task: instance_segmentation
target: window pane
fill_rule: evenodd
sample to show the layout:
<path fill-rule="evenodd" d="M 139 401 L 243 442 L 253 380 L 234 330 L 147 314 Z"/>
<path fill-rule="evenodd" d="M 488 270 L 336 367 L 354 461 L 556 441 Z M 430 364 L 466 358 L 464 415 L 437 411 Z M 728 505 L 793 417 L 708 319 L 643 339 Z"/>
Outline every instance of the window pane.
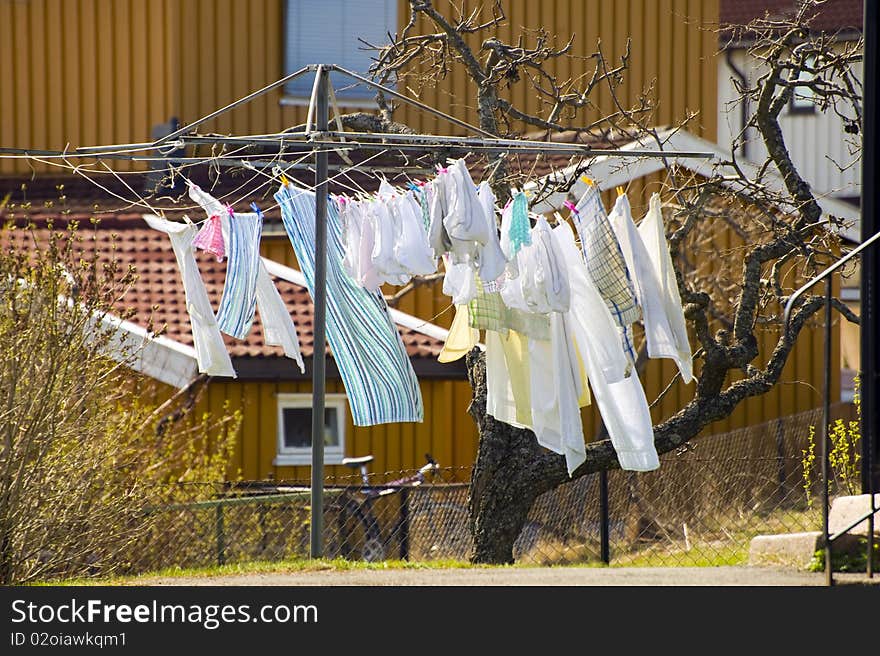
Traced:
<path fill-rule="evenodd" d="M 311 444 L 311 430 L 312 412 L 311 408 L 283 408 L 284 448 L 309 448 Z M 337 408 L 325 408 L 325 433 L 324 440 L 325 446 L 339 446 L 339 420 Z"/>
<path fill-rule="evenodd" d="M 387 32 L 395 33 L 397 26 L 397 0 L 359 0 L 355 2 L 344 0 L 288 0 L 286 4 L 285 48 L 285 73 L 290 73 L 309 64 L 322 63 L 335 64 L 361 74 L 367 73 L 373 52 L 364 50 L 359 38 L 377 46 L 387 41 Z M 355 81 L 335 74 L 330 77 L 339 97 L 371 98 L 375 93 L 364 85 L 348 86 Z M 310 96 L 314 75 L 306 75 L 289 83 L 286 88 L 287 93 L 298 96 Z"/>

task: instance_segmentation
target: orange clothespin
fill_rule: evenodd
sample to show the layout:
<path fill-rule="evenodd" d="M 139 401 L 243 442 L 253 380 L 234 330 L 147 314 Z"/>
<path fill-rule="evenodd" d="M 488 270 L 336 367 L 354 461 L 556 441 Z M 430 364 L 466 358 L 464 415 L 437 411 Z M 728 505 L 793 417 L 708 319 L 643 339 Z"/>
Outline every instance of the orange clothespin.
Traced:
<path fill-rule="evenodd" d="M 580 178 L 582 182 L 590 186 L 595 186 L 595 182 L 590 178 L 585 175 Z"/>

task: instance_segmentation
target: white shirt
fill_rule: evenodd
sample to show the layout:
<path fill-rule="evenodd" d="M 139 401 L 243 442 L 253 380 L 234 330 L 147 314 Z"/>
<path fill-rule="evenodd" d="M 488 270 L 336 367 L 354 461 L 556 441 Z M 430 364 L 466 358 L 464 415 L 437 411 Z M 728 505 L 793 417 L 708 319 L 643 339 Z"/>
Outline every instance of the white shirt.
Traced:
<path fill-rule="evenodd" d="M 437 265 L 422 221 L 420 205 L 411 191 L 391 198 L 390 205 L 391 211 L 395 218 L 394 224 L 397 230 L 394 245 L 394 254 L 401 268 L 411 275 L 426 275 L 436 271 Z"/>
<path fill-rule="evenodd" d="M 577 249 L 571 229 L 567 224 L 562 224 L 553 230 L 554 240 L 568 270 L 571 283 L 571 310 L 564 315 L 569 336 L 573 336 L 583 362 L 595 400 L 622 468 L 635 471 L 650 471 L 660 466 L 654 443 L 653 428 L 648 404 L 640 380 L 634 371 L 628 378 L 622 378 L 627 359 L 619 339 L 615 322 L 587 270 L 583 259 Z"/>

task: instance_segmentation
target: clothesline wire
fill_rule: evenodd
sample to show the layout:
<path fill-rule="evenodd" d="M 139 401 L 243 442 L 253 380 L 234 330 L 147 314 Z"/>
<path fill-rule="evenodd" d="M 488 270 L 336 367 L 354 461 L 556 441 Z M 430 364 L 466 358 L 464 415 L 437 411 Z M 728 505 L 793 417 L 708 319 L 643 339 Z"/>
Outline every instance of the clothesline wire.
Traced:
<path fill-rule="evenodd" d="M 150 170 L 121 172 L 111 169 L 100 159 L 93 163 L 73 164 L 66 158 L 62 158 L 62 162 L 51 161 L 35 155 L 29 155 L 27 159 L 52 167 L 66 169 L 83 178 L 112 196 L 127 203 L 127 207 L 111 210 L 111 212 L 122 211 L 138 205 L 156 211 L 156 209 L 147 204 L 144 198 L 130 187 L 121 177 L 121 175 L 148 175 L 156 172 Z M 91 173 L 102 174 L 102 171 L 94 170 L 90 167 L 98 166 L 98 163 L 102 165 L 128 188 L 135 193 L 139 200 L 133 201 L 118 194 L 109 189 L 84 173 L 85 170 Z M 181 165 L 178 169 L 203 164 L 211 158 L 198 158 L 198 160 L 190 164 Z M 198 208 L 197 204 L 190 206 L 178 206 L 166 211 L 183 211 Z M 242 146 L 231 152 L 235 153 L 246 148 L 246 146 Z"/>

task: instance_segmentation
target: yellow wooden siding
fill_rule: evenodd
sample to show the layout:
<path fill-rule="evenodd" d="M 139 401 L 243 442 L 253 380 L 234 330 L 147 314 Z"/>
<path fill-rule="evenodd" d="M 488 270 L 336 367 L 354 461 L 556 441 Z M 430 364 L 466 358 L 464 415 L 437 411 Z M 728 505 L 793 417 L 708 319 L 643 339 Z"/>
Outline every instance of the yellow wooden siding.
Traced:
<path fill-rule="evenodd" d="M 7 93 L 0 105 L 0 142 L 8 146 L 46 148 L 149 140 L 151 127 L 175 116 L 185 124 L 283 75 L 283 0 L 34 0 L 30 2 L 0 0 L 0 69 Z M 717 21 L 718 0 L 676 0 L 658 4 L 652 0 L 631 0 L 627 2 L 510 0 L 506 3 L 508 22 L 495 30 L 500 38 L 514 40 L 521 27 L 544 27 L 564 40 L 575 33 L 574 56 L 590 55 L 600 37 L 607 57 L 619 57 L 628 36 L 632 39 L 632 66 L 620 96 L 632 104 L 643 87 L 656 80 L 657 111 L 653 122 L 663 124 L 678 121 L 688 109 L 702 112 L 692 130 L 711 139 L 715 138 L 717 75 L 714 34 L 699 27 Z M 306 107 L 280 105 L 283 92 L 279 89 L 206 125 L 204 130 L 241 133 L 275 131 L 304 122 Z M 474 91 L 461 74 L 422 89 L 421 101 L 475 123 Z M 401 302 L 400 309 L 449 327 L 452 317 L 448 300 L 437 285 L 423 288 Z M 444 134 L 461 131 L 404 104 L 396 117 L 419 130 Z M 586 72 L 589 61 L 560 59 L 550 67 L 561 76 L 576 76 Z M 539 111 L 539 99 L 522 83 L 511 94 L 525 111 Z M 31 171 L 27 163 L 0 159 L 0 173 Z M 611 110 L 610 97 L 602 91 L 589 121 Z M 399 25 L 408 22 L 409 2 L 398 0 Z M 130 168 L 126 162 L 116 162 L 118 169 Z M 471 46 L 478 47 L 479 37 L 472 37 Z M 487 3 L 465 2 L 465 8 Z"/>
<path fill-rule="evenodd" d="M 147 140 L 152 126 L 176 115 L 185 124 L 283 75 L 283 0 L 0 0 L 0 58 L 6 95 L 0 106 L 3 145 L 45 148 Z M 675 122 L 689 110 L 701 110 L 699 134 L 715 138 L 717 71 L 713 33 L 699 28 L 717 20 L 718 0 L 633 0 L 622 2 L 565 0 L 537 3 L 530 0 L 510 0 L 507 4 L 508 21 L 495 32 L 504 39 L 513 39 L 521 26 L 543 26 L 563 40 L 575 33 L 574 56 L 590 55 L 600 37 L 607 57 L 619 57 L 628 36 L 632 39 L 632 68 L 620 95 L 632 104 L 643 87 L 657 79 L 657 124 Z M 283 90 L 277 90 L 205 126 L 209 130 L 237 133 L 275 131 L 304 121 L 305 107 L 280 106 Z M 475 123 L 475 95 L 463 75 L 456 75 L 422 90 L 420 100 Z M 446 133 L 459 131 L 405 105 L 397 118 L 421 130 Z M 588 61 L 559 59 L 550 68 L 564 77 L 586 72 Z M 513 92 L 514 99 L 527 111 L 538 111 L 540 99 L 522 83 Z M 610 97 L 602 90 L 591 119 L 611 109 Z M 3 161 L 2 172 L 29 170 L 26 165 Z M 408 21 L 408 1 L 399 0 L 399 24 Z M 469 39 L 476 48 L 482 36 Z"/>
<path fill-rule="evenodd" d="M 469 384 L 462 380 L 424 380 L 420 382 L 425 408 L 425 421 L 421 423 L 397 424 L 355 428 L 346 404 L 345 451 L 346 456 L 375 455 L 371 470 L 376 473 L 395 472 L 420 466 L 425 462 L 424 455 L 429 452 L 443 467 L 466 467 L 472 464 L 476 453 L 477 434 L 475 425 L 466 411 L 471 395 Z M 277 449 L 278 421 L 278 395 L 290 393 L 311 394 L 310 381 L 292 382 L 212 382 L 200 398 L 195 409 L 196 414 L 207 412 L 218 418 L 227 406 L 230 411 L 241 410 L 243 419 L 239 433 L 235 436 L 233 453 L 228 470 L 230 476 L 246 479 L 305 480 L 309 479 L 309 466 L 278 466 L 273 463 Z M 327 464 L 327 476 L 346 476 L 352 472 L 341 465 Z M 328 394 L 345 393 L 340 380 L 329 380 L 327 387 Z"/>

